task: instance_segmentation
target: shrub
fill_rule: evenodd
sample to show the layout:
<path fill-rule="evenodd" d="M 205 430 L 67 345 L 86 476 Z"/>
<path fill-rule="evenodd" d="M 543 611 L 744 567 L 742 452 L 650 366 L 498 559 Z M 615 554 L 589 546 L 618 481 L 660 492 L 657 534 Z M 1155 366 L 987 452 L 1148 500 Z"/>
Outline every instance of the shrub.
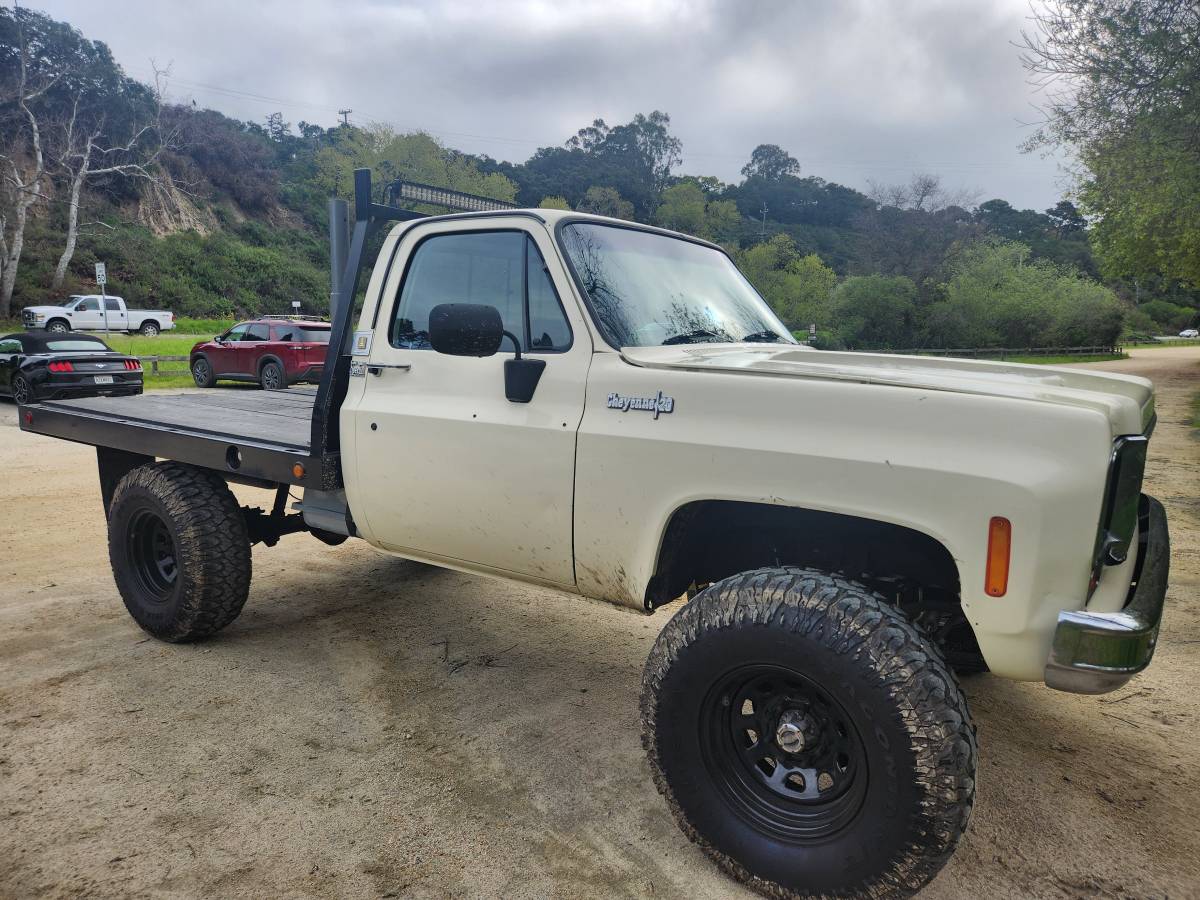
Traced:
<path fill-rule="evenodd" d="M 925 317 L 925 337 L 928 346 L 961 347 L 1106 346 L 1114 344 L 1122 328 L 1123 309 L 1115 294 L 1109 289 L 1067 267 L 1042 260 L 1031 260 L 1027 246 L 1006 242 L 982 242 L 963 249 L 950 265 L 950 277 L 942 287 L 942 299 L 932 304 Z"/>
<path fill-rule="evenodd" d="M 837 323 L 837 334 L 847 346 L 864 349 L 896 349 L 914 347 L 916 342 L 917 288 L 911 280 L 903 276 L 870 275 L 849 277 L 835 289 L 832 300 L 834 318 Z"/>

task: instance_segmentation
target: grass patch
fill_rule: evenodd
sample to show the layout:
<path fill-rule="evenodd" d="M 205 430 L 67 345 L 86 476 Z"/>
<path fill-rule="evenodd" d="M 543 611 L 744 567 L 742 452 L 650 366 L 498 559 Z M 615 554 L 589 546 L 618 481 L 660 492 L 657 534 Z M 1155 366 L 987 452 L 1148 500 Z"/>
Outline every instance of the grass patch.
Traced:
<path fill-rule="evenodd" d="M 175 317 L 176 331 L 192 334 L 204 335 L 204 339 L 210 339 L 214 336 L 230 329 L 237 321 L 233 319 L 203 319 L 187 317 Z"/>
<path fill-rule="evenodd" d="M 1200 390 L 1193 395 L 1191 402 L 1191 426 L 1196 429 L 1200 429 Z"/>
<path fill-rule="evenodd" d="M 1005 362 L 1048 365 L 1062 365 L 1128 359 L 1128 354 L 1121 352 L 1117 353 L 1083 354 L 1044 356 L 1012 356 L 1004 358 Z"/>
<path fill-rule="evenodd" d="M 118 352 L 142 357 L 151 356 L 186 356 L 196 342 L 212 339 L 212 334 L 178 334 L 171 332 L 152 337 L 138 335 L 110 334 L 107 339 L 100 333 L 96 335 Z"/>

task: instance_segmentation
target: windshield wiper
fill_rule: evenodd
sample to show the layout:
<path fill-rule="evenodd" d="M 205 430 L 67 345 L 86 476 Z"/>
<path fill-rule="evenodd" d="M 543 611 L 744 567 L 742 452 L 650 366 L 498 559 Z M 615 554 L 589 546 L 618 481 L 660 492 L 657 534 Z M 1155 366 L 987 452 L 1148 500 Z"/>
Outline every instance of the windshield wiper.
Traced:
<path fill-rule="evenodd" d="M 662 345 L 671 345 L 689 343 L 705 342 L 708 339 L 716 339 L 722 342 L 728 341 L 728 337 L 709 330 L 702 329 L 676 335 L 669 337 L 662 341 Z"/>
<path fill-rule="evenodd" d="M 744 336 L 740 340 L 744 342 L 788 343 L 784 338 L 777 333 L 771 330 L 764 330 Z"/>

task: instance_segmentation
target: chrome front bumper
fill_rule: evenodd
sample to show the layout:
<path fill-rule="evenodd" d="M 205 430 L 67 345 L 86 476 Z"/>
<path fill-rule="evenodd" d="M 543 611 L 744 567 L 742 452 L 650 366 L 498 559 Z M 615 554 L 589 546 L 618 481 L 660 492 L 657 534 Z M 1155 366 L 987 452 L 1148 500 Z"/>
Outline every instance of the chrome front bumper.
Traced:
<path fill-rule="evenodd" d="M 1045 683 L 1052 688 L 1073 693 L 1100 694 L 1118 689 L 1149 665 L 1156 645 L 1167 586 L 1170 558 L 1169 534 L 1164 509 L 1158 500 L 1143 494 L 1140 499 L 1138 558 L 1128 599 L 1124 608 L 1116 613 L 1093 613 L 1085 610 L 1060 612 L 1052 648 L 1045 670 Z"/>

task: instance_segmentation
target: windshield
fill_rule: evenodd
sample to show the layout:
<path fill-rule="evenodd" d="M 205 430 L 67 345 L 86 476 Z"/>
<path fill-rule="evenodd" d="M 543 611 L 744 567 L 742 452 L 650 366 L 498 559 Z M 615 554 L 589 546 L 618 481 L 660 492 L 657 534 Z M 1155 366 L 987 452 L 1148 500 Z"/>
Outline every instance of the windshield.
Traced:
<path fill-rule="evenodd" d="M 563 245 L 605 338 L 615 347 L 747 341 L 756 342 L 796 343 L 792 336 L 723 252 L 711 247 L 651 232 L 593 223 L 571 223 L 562 229 Z"/>

